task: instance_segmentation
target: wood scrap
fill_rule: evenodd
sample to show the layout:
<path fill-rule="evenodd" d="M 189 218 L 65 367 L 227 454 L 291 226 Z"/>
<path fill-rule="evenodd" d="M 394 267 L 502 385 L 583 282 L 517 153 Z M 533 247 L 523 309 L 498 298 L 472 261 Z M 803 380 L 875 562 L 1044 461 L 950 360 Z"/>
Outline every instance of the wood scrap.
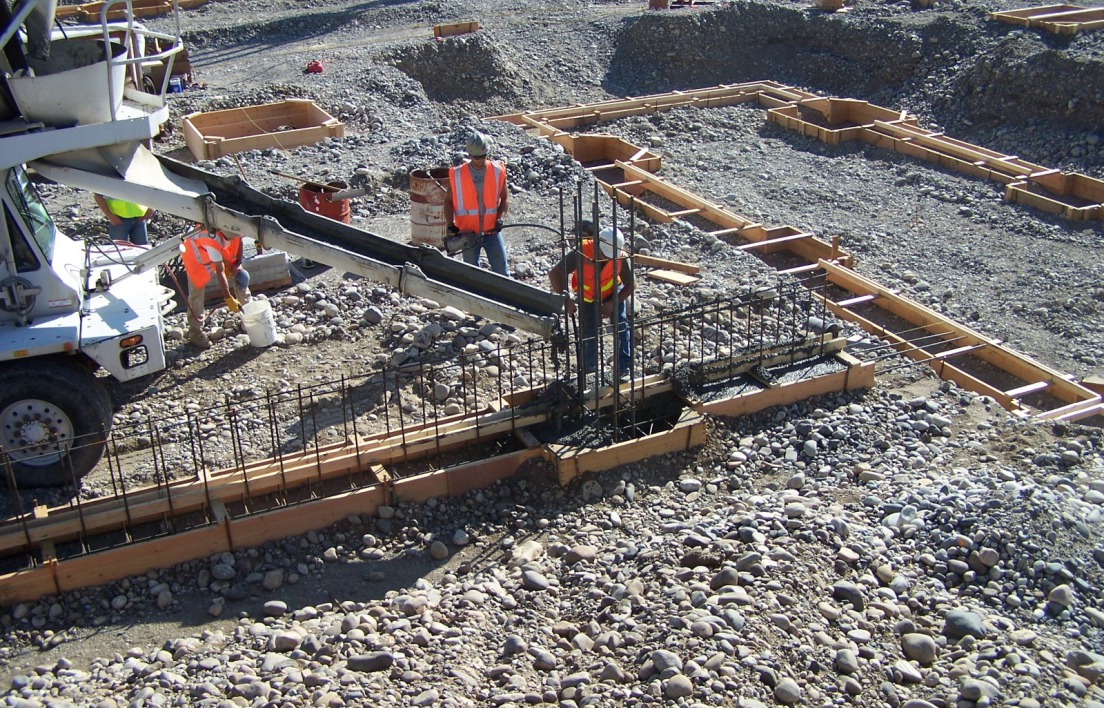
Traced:
<path fill-rule="evenodd" d="M 701 280 L 701 276 L 692 275 L 672 270 L 661 269 L 657 269 L 646 272 L 645 276 L 657 280 L 680 286 L 690 285 Z"/>

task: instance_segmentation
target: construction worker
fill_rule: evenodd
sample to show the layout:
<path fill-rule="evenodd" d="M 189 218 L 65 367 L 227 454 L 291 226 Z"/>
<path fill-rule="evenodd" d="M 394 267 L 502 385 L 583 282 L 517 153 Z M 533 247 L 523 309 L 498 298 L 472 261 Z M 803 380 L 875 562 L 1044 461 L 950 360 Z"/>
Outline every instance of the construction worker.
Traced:
<path fill-rule="evenodd" d="M 470 160 L 461 165 L 449 169 L 448 196 L 445 201 L 445 216 L 448 223 L 447 231 L 451 237 L 464 233 L 473 234 L 472 244 L 463 249 L 462 256 L 465 263 L 479 265 L 480 249 L 485 249 L 492 271 L 508 277 L 506 249 L 501 231 L 508 206 L 508 194 L 505 165 L 489 159 L 488 154 L 492 145 L 492 138 L 476 131 L 466 146 Z"/>
<path fill-rule="evenodd" d="M 212 344 L 203 329 L 205 318 L 205 289 L 212 277 L 217 279 L 227 307 L 232 312 L 240 311 L 241 305 L 250 299 L 249 275 L 241 266 L 243 255 L 241 235 L 227 236 L 216 230 L 214 237 L 200 226 L 181 243 L 183 262 L 189 283 L 187 340 L 201 349 L 208 349 Z"/>
<path fill-rule="evenodd" d="M 139 204 L 94 194 L 95 202 L 109 222 L 108 235 L 113 241 L 127 241 L 136 245 L 148 245 L 147 223 L 153 216 L 153 210 Z"/>
<path fill-rule="evenodd" d="M 635 290 L 635 280 L 630 261 L 627 257 L 623 235 L 619 229 L 603 228 L 595 238 L 595 225 L 585 220 L 577 226 L 582 239 L 580 250 L 569 252 L 549 273 L 551 290 L 555 293 L 565 293 L 567 289 L 566 273 L 570 273 L 570 283 L 573 294 L 579 296 L 580 332 L 583 342 L 583 369 L 586 374 L 597 370 L 599 323 L 607 317 L 616 322 L 617 355 L 621 381 L 628 381 L 632 376 L 632 361 L 631 338 L 626 304 Z M 569 293 L 565 307 L 567 314 L 572 315 L 576 309 L 575 297 Z"/>

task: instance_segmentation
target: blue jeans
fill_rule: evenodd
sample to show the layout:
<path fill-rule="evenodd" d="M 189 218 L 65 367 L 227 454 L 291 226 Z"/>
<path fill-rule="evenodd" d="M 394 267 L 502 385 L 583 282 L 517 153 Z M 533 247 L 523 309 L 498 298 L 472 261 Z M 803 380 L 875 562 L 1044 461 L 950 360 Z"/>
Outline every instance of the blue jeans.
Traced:
<path fill-rule="evenodd" d="M 598 343 L 598 320 L 595 316 L 595 303 L 582 302 L 577 306 L 580 314 L 580 334 L 583 339 L 583 367 L 585 372 L 597 371 Z M 630 328 L 627 318 L 627 301 L 621 301 L 615 311 L 617 319 L 617 350 L 620 373 L 631 371 L 632 360 Z"/>
<path fill-rule="evenodd" d="M 492 272 L 508 277 L 506 249 L 504 240 L 500 232 L 498 233 L 488 233 L 483 235 L 481 246 L 464 249 L 462 255 L 464 262 L 475 266 L 479 266 L 480 249 L 485 249 Z"/>
<path fill-rule="evenodd" d="M 108 225 L 108 235 L 111 240 L 116 241 L 128 241 L 136 245 L 148 245 L 148 241 L 147 222 L 140 217 L 134 217 L 130 218 L 121 218 L 121 223 L 118 225 Z"/>

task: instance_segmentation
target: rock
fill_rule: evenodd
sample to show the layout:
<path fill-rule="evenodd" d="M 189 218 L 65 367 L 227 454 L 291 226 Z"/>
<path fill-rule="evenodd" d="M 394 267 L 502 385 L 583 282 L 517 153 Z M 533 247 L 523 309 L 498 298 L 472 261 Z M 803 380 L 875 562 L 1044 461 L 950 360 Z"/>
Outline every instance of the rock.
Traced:
<path fill-rule="evenodd" d="M 839 601 L 851 604 L 856 610 L 862 612 L 865 608 L 865 602 L 861 590 L 853 583 L 846 581 L 837 581 L 832 588 L 832 597 Z"/>
<path fill-rule="evenodd" d="M 675 700 L 693 695 L 694 688 L 690 678 L 682 674 L 676 674 L 667 680 L 664 690 L 666 696 L 670 699 Z"/>
<path fill-rule="evenodd" d="M 803 691 L 796 681 L 788 676 L 779 681 L 777 686 L 774 689 L 774 697 L 781 703 L 789 705 L 796 704 L 802 700 Z"/>
<path fill-rule="evenodd" d="M 1075 598 L 1073 589 L 1068 584 L 1063 584 L 1055 587 L 1048 593 L 1048 602 L 1063 608 L 1070 607 L 1073 603 Z"/>
<path fill-rule="evenodd" d="M 389 651 L 375 651 L 369 653 L 359 654 L 350 656 L 347 660 L 347 666 L 349 670 L 367 673 L 378 672 L 388 670 L 394 664 L 394 657 Z"/>
<path fill-rule="evenodd" d="M 922 666 L 929 666 L 934 662 L 938 654 L 937 644 L 930 636 L 917 633 L 909 633 L 903 635 L 901 639 L 902 651 L 907 658 L 915 661 Z"/>
<path fill-rule="evenodd" d="M 834 664 L 837 671 L 844 674 L 848 675 L 856 673 L 859 669 L 858 659 L 854 651 L 850 649 L 839 649 L 835 655 Z"/>
<path fill-rule="evenodd" d="M 944 619 L 943 635 L 953 640 L 957 640 L 967 636 L 981 639 L 986 635 L 982 617 L 976 613 L 966 610 L 959 609 L 948 612 Z"/>

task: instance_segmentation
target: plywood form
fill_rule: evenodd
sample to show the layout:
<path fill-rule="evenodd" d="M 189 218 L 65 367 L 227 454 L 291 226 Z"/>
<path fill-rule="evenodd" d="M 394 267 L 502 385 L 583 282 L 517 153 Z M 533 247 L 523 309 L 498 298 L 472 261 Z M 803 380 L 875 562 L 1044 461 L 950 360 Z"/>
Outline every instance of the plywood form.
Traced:
<path fill-rule="evenodd" d="M 248 150 L 275 148 L 287 149 L 316 143 L 328 137 L 339 138 L 344 137 L 344 125 L 311 101 L 304 99 L 290 99 L 283 102 L 251 106 L 204 113 L 193 113 L 184 118 L 183 122 L 186 145 L 196 158 L 211 160 L 227 155 Z"/>
<path fill-rule="evenodd" d="M 476 413 L 460 414 L 420 426 L 408 426 L 405 431 L 358 436 L 350 440 L 301 451 L 296 453 L 205 473 L 202 479 L 176 480 L 160 486 L 131 490 L 125 500 L 113 497 L 84 501 L 79 508 L 68 506 L 49 509 L 38 518 L 23 519 L 0 527 L 0 556 L 34 548 L 48 540 L 64 541 L 162 519 L 172 514 L 204 511 L 214 502 L 228 503 L 252 496 L 279 494 L 306 484 L 341 478 L 384 464 L 407 461 L 456 450 L 511 434 L 528 426 L 545 422 L 549 415 L 543 412 L 528 414 L 507 408 L 499 410 L 488 408 Z M 671 391 L 670 381 L 660 376 L 650 376 L 636 382 L 636 393 L 642 397 Z M 609 387 L 598 401 L 587 400 L 586 408 L 591 409 L 611 405 L 614 391 Z M 518 392 L 514 398 L 517 406 L 536 396 L 535 392 Z"/>

